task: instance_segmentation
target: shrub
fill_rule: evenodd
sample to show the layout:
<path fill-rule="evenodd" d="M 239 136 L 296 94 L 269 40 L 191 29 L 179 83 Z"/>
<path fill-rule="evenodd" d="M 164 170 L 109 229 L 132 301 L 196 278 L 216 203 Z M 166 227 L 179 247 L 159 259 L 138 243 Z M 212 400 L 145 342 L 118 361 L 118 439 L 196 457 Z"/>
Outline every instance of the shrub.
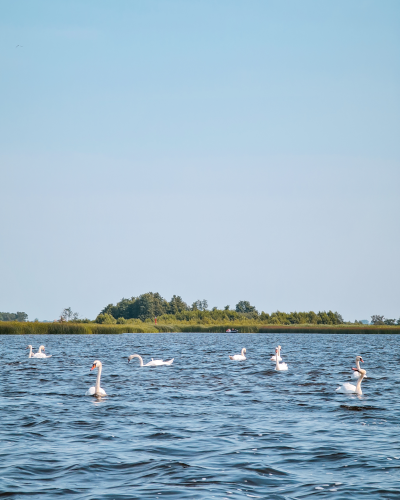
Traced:
<path fill-rule="evenodd" d="M 105 314 L 99 314 L 96 319 L 95 322 L 99 324 L 116 324 L 117 322 L 113 316 L 107 313 L 103 313 Z"/>

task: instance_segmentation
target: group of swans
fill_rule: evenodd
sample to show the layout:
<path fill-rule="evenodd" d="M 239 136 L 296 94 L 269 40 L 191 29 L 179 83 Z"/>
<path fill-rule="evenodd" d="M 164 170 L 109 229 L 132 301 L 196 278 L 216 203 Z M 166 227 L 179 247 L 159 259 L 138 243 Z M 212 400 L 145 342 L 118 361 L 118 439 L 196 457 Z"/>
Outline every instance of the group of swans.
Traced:
<path fill-rule="evenodd" d="M 86 391 L 85 396 L 107 396 L 105 390 L 100 387 L 100 383 L 102 367 L 102 363 L 98 360 L 95 360 L 90 370 L 91 371 L 97 368 L 98 370 L 96 381 L 96 385 L 91 387 Z M 165 365 L 170 365 L 174 362 L 174 358 L 168 361 L 158 360 L 153 359 L 145 365 L 141 356 L 137 354 L 133 354 L 128 357 L 128 364 L 133 358 L 138 357 L 141 367 L 149 366 L 147 367 L 153 367 Z"/>
<path fill-rule="evenodd" d="M 32 358 L 48 358 L 52 356 L 53 355 L 47 355 L 43 352 L 41 351 L 45 351 L 45 347 L 42 345 L 40 346 L 38 351 L 37 353 L 33 353 L 32 350 L 33 349 L 32 345 L 28 345 L 26 349 L 30 349 L 29 356 L 27 357 Z"/>
<path fill-rule="evenodd" d="M 275 351 L 277 353 L 270 358 L 272 361 L 276 361 L 276 365 L 275 369 L 278 371 L 284 371 L 288 370 L 288 367 L 286 363 L 280 363 L 278 362 L 283 360 L 282 359 L 280 355 L 281 348 L 280 344 Z M 229 355 L 229 358 L 234 361 L 242 361 L 246 360 L 246 355 L 245 357 L 246 349 L 247 348 L 243 348 L 240 354 L 233 355 Z"/>
<path fill-rule="evenodd" d="M 276 363 L 275 370 L 280 371 L 284 371 L 288 370 L 288 366 L 285 362 L 280 363 L 278 362 L 283 360 L 282 359 L 280 355 L 281 348 L 280 344 L 275 350 L 275 356 L 273 356 L 272 355 L 271 360 L 276 361 Z"/>
<path fill-rule="evenodd" d="M 358 379 L 356 386 L 347 382 L 335 390 L 340 393 L 351 394 L 355 393 L 362 396 L 361 384 L 363 379 L 366 378 L 366 370 L 360 369 L 360 362 L 364 362 L 361 356 L 356 356 L 356 368 L 352 368 L 353 372 L 353 377 Z M 282 347 L 279 345 L 275 350 L 275 354 L 269 359 L 276 362 L 275 370 L 280 371 L 284 371 L 288 370 L 288 366 L 285 362 L 279 363 L 283 360 L 280 355 Z M 243 348 L 240 355 L 238 354 L 229 356 L 230 359 L 236 361 L 242 361 L 246 360 L 245 354 L 246 352 L 246 348 Z"/>
<path fill-rule="evenodd" d="M 364 362 L 361 356 L 356 356 L 356 364 L 357 368 L 351 368 L 354 370 L 353 377 L 358 379 L 356 386 L 347 382 L 346 382 L 335 390 L 340 393 L 351 394 L 355 393 L 362 396 L 361 384 L 362 380 L 366 377 L 366 370 L 360 368 L 360 361 Z"/>
<path fill-rule="evenodd" d="M 356 386 L 349 383 L 345 383 L 336 390 L 337 392 L 349 394 L 350 393 L 362 394 L 361 387 L 361 382 L 366 375 L 366 371 L 360 368 L 360 361 L 364 362 L 361 356 L 356 356 L 356 364 L 357 368 L 352 368 L 358 375 L 358 381 Z M 105 396 L 106 392 L 100 386 L 100 381 L 102 368 L 102 364 L 99 360 L 95 360 L 90 370 L 98 369 L 96 385 L 89 388 L 85 395 L 90 396 Z M 152 366 L 171 365 L 174 359 L 165 362 L 162 360 L 154 360 L 152 357 L 152 361 L 146 364 L 143 364 L 143 360 L 140 355 L 136 354 L 128 356 L 128 364 L 135 356 L 139 359 L 141 367 L 146 366 Z M 289 370 L 286 363 L 279 363 L 280 357 L 281 346 L 278 346 L 275 350 L 274 362 L 276 360 L 276 370 L 281 371 Z M 246 348 L 243 348 L 240 355 L 229 356 L 230 360 L 240 361 L 245 359 Z"/>
<path fill-rule="evenodd" d="M 354 385 L 347 382 L 336 389 L 336 392 L 348 394 L 355 394 L 362 395 L 361 384 L 363 379 L 366 378 L 366 370 L 360 368 L 360 362 L 364 362 L 361 356 L 356 356 L 356 368 L 352 368 L 353 372 L 353 378 L 358 378 L 357 384 Z M 91 371 L 97 368 L 98 370 L 96 381 L 96 385 L 91 387 L 86 391 L 85 395 L 90 396 L 105 396 L 106 392 L 100 386 L 101 373 L 102 369 L 102 364 L 99 360 L 95 360 L 91 368 Z M 152 358 L 150 362 L 144 364 L 141 356 L 137 354 L 133 354 L 128 357 L 128 363 L 135 357 L 139 359 L 140 367 L 153 367 L 173 364 L 174 358 L 168 361 L 159 360 L 155 360 Z M 280 353 L 282 348 L 279 344 L 275 351 L 275 355 L 271 356 L 271 360 L 276 362 L 275 370 L 280 371 L 285 371 L 289 369 L 286 363 L 280 363 L 282 360 Z M 43 351 L 45 351 L 45 347 L 41 345 L 37 353 L 32 352 L 32 345 L 28 345 L 27 349 L 30 349 L 29 358 L 48 358 L 52 355 L 47 356 Z M 246 348 L 243 348 L 240 355 L 229 355 L 230 360 L 241 361 L 246 360 Z"/>

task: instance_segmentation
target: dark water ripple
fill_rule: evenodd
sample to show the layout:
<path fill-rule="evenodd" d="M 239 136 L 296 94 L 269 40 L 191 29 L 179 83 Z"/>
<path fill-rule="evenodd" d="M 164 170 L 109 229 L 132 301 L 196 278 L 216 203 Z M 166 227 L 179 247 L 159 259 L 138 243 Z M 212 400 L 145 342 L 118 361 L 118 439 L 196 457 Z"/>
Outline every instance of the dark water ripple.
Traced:
<path fill-rule="evenodd" d="M 128 499 L 167 498 L 173 499 L 238 498 L 298 499 L 314 497 L 332 499 L 400 499 L 399 392 L 400 377 L 396 370 L 398 358 L 398 337 L 386 335 L 342 335 L 270 334 L 127 334 L 120 336 L 0 336 L 1 374 L 0 425 L 0 498 Z M 350 379 L 355 353 L 363 356 L 369 377 L 363 383 L 363 396 L 335 394 L 337 386 Z M 94 384 L 96 374 L 89 371 L 95 358 L 103 362 L 102 386 L 109 396 L 100 400 L 85 396 L 86 389 Z M 139 352 L 146 361 L 152 358 L 175 359 L 173 365 L 155 368 L 140 368 L 136 359 L 128 365 L 127 355 Z M 278 342 L 283 346 L 282 356 L 289 366 L 288 372 L 276 372 L 269 358 Z M 46 359 L 28 359 L 25 348 L 31 342 L 37 350 L 42 343 L 53 357 Z M 247 362 L 230 362 L 228 354 L 239 353 L 242 347 L 247 347 Z"/>

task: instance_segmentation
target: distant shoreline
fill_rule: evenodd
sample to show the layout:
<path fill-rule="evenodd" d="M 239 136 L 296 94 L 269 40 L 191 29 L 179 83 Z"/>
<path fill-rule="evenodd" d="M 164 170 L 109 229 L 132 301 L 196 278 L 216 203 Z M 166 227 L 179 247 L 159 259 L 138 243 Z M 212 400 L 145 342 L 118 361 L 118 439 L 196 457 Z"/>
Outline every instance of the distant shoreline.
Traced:
<path fill-rule="evenodd" d="M 0 335 L 28 335 L 39 334 L 43 335 L 60 334 L 112 334 L 135 333 L 226 333 L 226 330 L 233 328 L 237 329 L 239 333 L 300 333 L 333 334 L 400 334 L 400 326 L 374 325 L 258 325 L 251 324 L 247 325 L 199 325 L 157 324 L 143 323 L 142 325 L 116 324 L 78 323 L 69 322 L 63 323 L 17 322 L 0 322 Z"/>

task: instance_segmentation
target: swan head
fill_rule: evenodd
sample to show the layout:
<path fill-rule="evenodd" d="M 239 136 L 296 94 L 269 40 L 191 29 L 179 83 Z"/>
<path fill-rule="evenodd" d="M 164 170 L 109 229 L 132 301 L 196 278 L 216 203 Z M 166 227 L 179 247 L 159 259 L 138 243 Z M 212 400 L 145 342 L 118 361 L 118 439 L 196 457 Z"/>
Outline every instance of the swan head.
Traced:
<path fill-rule="evenodd" d="M 135 357 L 137 356 L 135 355 L 130 355 L 128 358 L 128 363 Z"/>
<path fill-rule="evenodd" d="M 28 349 L 33 349 L 32 345 L 28 345 L 27 348 Z"/>
<path fill-rule="evenodd" d="M 43 351 L 41 350 L 45 351 L 45 346 L 41 345 L 39 348 L 39 352 Z"/>
<path fill-rule="evenodd" d="M 356 356 L 356 362 L 359 361 L 364 362 L 364 361 L 361 356 Z"/>
<path fill-rule="evenodd" d="M 100 368 L 102 365 L 102 364 L 99 360 L 95 360 L 93 363 L 92 367 L 91 367 L 90 371 L 96 368 Z"/>
<path fill-rule="evenodd" d="M 361 376 L 362 379 L 366 374 L 366 370 L 362 369 L 360 369 L 359 372 Z"/>

